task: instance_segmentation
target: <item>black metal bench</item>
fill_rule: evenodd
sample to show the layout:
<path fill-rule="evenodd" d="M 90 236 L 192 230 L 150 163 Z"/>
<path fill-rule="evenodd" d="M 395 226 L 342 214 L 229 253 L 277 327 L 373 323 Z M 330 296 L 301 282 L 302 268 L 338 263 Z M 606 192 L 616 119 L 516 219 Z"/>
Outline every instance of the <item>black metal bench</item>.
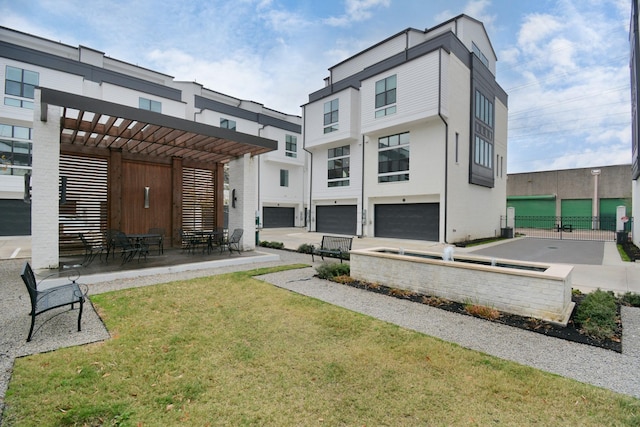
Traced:
<path fill-rule="evenodd" d="M 52 309 L 68 305 L 73 309 L 75 303 L 79 303 L 78 324 L 78 331 L 81 331 L 81 320 L 86 292 L 84 292 L 80 289 L 80 285 L 73 280 L 67 284 L 54 286 L 44 289 L 39 290 L 35 277 L 31 267 L 28 262 L 24 265 L 21 276 L 29 292 L 31 304 L 31 324 L 27 340 L 27 342 L 31 341 L 36 316 Z"/>
<path fill-rule="evenodd" d="M 323 260 L 325 255 L 339 257 L 342 264 L 343 255 L 347 255 L 351 249 L 353 237 L 332 236 L 324 235 L 320 247 L 313 246 L 312 253 L 312 261 L 315 261 L 314 255 L 320 255 Z"/>

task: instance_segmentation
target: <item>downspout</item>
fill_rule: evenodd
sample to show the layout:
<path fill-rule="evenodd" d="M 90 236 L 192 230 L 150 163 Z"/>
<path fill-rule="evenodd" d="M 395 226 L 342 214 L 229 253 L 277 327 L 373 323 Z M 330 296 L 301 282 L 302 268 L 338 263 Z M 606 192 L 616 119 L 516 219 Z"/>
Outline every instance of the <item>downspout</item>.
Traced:
<path fill-rule="evenodd" d="M 303 132 L 302 136 L 303 142 L 303 150 L 310 154 L 309 171 L 309 197 L 308 218 L 307 231 L 311 231 L 312 205 L 312 199 L 313 163 L 313 153 L 306 149 L 306 105 L 303 105 Z"/>
<path fill-rule="evenodd" d="M 366 222 L 365 208 L 364 193 L 364 187 L 365 173 L 364 169 L 365 165 L 365 135 L 362 135 L 362 168 L 361 191 L 361 228 L 359 238 L 364 237 L 364 230 Z"/>
<path fill-rule="evenodd" d="M 442 80 L 442 50 L 440 47 L 439 52 L 439 61 L 438 80 L 439 84 L 438 89 L 438 115 L 444 124 L 445 126 L 445 169 L 444 192 L 444 205 L 443 209 L 444 213 L 444 243 L 448 243 L 447 233 L 448 233 L 448 158 L 448 124 L 441 112 Z"/>
<path fill-rule="evenodd" d="M 261 202 L 260 194 L 261 184 L 261 169 L 262 157 L 258 155 L 258 159 L 257 184 L 257 200 L 258 204 L 257 207 L 258 213 L 258 217 L 262 220 L 264 219 L 261 217 L 262 211 L 261 206 L 260 208 Z M 258 136 L 261 137 L 261 131 L 267 126 L 266 124 L 264 125 L 258 129 Z M 256 224 L 256 228 L 258 228 L 260 224 Z M 242 102 L 241 100 L 240 105 Z"/>

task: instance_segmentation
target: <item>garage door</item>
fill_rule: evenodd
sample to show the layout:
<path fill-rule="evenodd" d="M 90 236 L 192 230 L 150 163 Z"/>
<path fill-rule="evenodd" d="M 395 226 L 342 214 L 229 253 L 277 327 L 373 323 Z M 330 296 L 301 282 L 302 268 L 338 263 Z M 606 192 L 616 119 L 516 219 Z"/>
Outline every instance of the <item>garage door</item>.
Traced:
<path fill-rule="evenodd" d="M 5 236 L 14 236 L 31 235 L 31 214 L 30 205 L 21 200 L 6 199 L 4 200 L 0 200 L 0 235 Z"/>
<path fill-rule="evenodd" d="M 263 207 L 263 214 L 262 219 L 264 228 L 294 227 L 295 208 L 277 207 Z"/>
<path fill-rule="evenodd" d="M 376 237 L 383 237 L 420 240 L 439 241 L 439 203 L 424 203 L 420 204 L 385 204 L 375 205 L 375 228 L 374 232 Z"/>
<path fill-rule="evenodd" d="M 561 202 L 561 208 L 562 224 L 573 224 L 573 227 L 579 229 L 591 229 L 592 225 L 592 206 L 593 204 L 591 199 L 563 199 Z"/>
<path fill-rule="evenodd" d="M 556 199 L 555 195 L 537 195 L 535 196 L 507 196 L 507 207 L 515 207 L 515 217 L 556 217 Z"/>
<path fill-rule="evenodd" d="M 355 235 L 357 227 L 357 209 L 356 205 L 341 205 L 337 206 L 316 206 L 316 232 L 350 235 Z"/>

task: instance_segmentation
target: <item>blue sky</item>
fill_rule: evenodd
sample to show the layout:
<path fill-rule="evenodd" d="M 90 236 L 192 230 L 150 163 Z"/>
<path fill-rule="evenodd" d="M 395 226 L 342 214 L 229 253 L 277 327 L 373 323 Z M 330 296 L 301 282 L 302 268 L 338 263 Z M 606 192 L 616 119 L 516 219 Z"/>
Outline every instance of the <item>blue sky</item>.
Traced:
<path fill-rule="evenodd" d="M 464 12 L 484 23 L 498 58 L 497 81 L 509 94 L 509 130 L 508 173 L 626 164 L 631 162 L 631 150 L 628 30 L 631 4 L 629 0 L 238 0 L 0 0 L 0 25 L 74 46 L 83 45 L 105 52 L 108 56 L 174 76 L 176 80 L 197 81 L 206 87 L 238 98 L 253 100 L 275 110 L 298 115 L 309 94 L 321 88 L 329 68 L 344 59 L 408 27 L 424 30 Z"/>

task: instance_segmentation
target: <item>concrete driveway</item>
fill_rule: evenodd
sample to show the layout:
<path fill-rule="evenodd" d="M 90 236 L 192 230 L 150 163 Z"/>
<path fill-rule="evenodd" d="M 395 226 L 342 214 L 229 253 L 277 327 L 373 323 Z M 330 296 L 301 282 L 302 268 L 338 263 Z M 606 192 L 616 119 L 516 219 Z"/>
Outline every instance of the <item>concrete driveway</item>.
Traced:
<path fill-rule="evenodd" d="M 516 239 L 493 246 L 486 247 L 476 250 L 470 249 L 469 252 L 478 255 L 490 257 L 549 263 L 603 265 L 605 242 L 593 241 L 561 240 L 540 239 L 532 238 L 526 238 L 524 239 Z"/>

